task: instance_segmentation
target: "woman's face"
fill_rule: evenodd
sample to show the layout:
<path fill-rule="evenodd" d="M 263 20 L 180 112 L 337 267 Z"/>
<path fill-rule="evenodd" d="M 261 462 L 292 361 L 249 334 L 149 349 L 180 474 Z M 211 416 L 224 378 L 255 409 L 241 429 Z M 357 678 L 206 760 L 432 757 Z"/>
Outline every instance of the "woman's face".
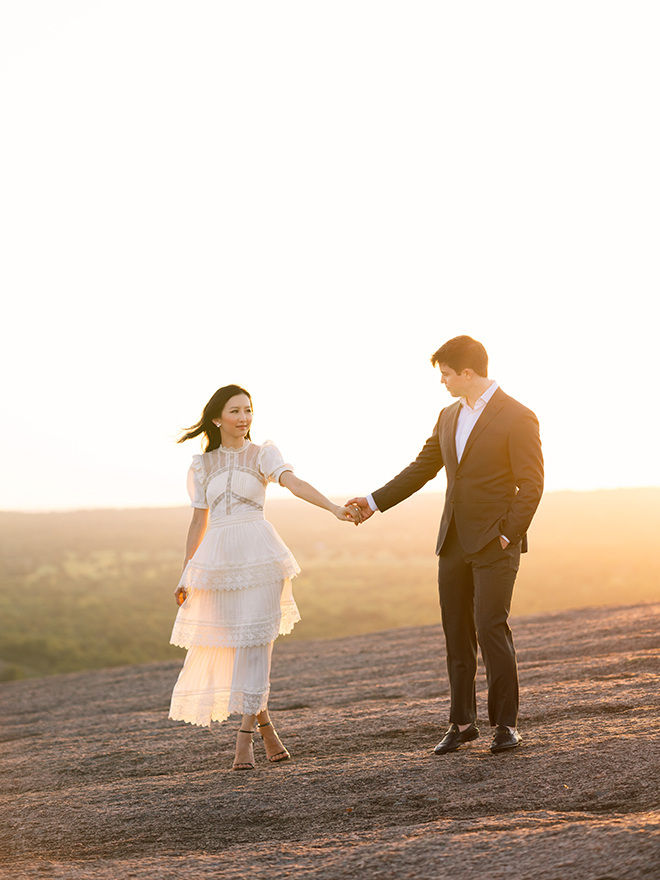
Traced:
<path fill-rule="evenodd" d="M 232 397 L 227 401 L 220 417 L 213 421 L 221 427 L 222 443 L 229 446 L 236 445 L 240 446 L 250 428 L 253 418 L 251 401 L 247 395 L 241 394 Z"/>

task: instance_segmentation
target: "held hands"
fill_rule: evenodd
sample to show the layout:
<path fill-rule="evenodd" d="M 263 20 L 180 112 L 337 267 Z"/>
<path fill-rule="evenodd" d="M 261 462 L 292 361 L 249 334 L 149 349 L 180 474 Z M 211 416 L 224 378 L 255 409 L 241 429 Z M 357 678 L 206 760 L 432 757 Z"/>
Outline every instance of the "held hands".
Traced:
<path fill-rule="evenodd" d="M 359 509 L 354 506 L 337 506 L 334 511 L 335 516 L 340 520 L 350 522 L 357 525 L 361 522 Z"/>
<path fill-rule="evenodd" d="M 355 497 L 346 502 L 346 508 L 356 511 L 360 518 L 355 519 L 355 524 L 358 525 L 371 517 L 374 512 L 367 501 L 366 497 Z"/>

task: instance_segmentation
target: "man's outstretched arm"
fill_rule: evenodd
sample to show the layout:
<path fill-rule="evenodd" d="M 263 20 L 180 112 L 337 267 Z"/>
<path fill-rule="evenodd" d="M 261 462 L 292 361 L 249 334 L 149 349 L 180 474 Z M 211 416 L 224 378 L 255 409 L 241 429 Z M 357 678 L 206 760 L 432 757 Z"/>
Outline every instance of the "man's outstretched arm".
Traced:
<path fill-rule="evenodd" d="M 385 511 L 399 503 L 423 487 L 428 481 L 436 476 L 444 464 L 439 442 L 438 427 L 439 421 L 432 435 L 427 440 L 416 459 L 389 482 L 369 496 L 355 497 L 346 503 L 352 505 L 359 507 L 362 522 L 371 517 L 376 510 Z"/>

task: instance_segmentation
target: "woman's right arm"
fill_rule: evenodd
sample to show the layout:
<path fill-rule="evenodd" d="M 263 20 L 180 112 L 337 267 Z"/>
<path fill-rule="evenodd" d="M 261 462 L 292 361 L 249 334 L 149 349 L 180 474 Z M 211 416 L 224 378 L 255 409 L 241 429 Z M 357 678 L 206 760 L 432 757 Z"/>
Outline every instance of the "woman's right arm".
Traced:
<path fill-rule="evenodd" d="M 204 508 L 194 508 L 192 517 L 187 536 L 185 556 L 183 570 L 198 548 L 205 534 L 207 528 L 209 511 Z M 175 598 L 178 606 L 182 605 L 186 598 L 187 592 L 184 587 L 178 586 L 175 591 Z"/>

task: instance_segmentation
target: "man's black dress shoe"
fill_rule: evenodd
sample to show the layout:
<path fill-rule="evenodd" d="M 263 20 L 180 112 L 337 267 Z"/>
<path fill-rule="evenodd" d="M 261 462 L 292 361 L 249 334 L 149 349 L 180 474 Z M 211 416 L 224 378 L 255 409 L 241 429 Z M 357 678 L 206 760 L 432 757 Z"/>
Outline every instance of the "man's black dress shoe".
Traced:
<path fill-rule="evenodd" d="M 491 752 L 495 753 L 511 749 L 517 747 L 522 742 L 522 738 L 516 729 L 513 733 L 506 727 L 498 726 L 490 748 Z"/>
<path fill-rule="evenodd" d="M 479 730 L 473 722 L 461 733 L 457 724 L 452 723 L 446 734 L 439 744 L 434 749 L 435 754 L 440 755 L 456 751 L 461 748 L 467 743 L 479 737 Z"/>

